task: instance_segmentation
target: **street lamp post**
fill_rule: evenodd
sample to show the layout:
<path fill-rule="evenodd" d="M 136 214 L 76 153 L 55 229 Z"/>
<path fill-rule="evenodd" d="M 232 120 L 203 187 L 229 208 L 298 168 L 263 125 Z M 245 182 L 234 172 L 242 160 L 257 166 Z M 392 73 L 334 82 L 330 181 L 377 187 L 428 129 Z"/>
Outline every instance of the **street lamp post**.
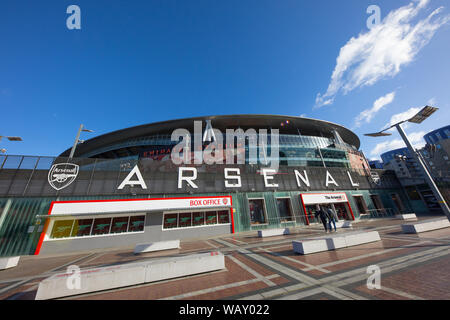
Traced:
<path fill-rule="evenodd" d="M 82 131 L 85 132 L 94 132 L 94 131 L 87 129 L 85 129 L 83 124 L 81 124 L 76 136 L 76 138 L 70 153 L 69 158 L 70 159 L 72 159 L 75 152 L 76 148 L 79 142 L 85 142 L 81 140 L 80 139 L 80 135 Z"/>
<path fill-rule="evenodd" d="M 396 127 L 399 133 L 406 145 L 408 149 L 413 156 L 414 160 L 418 163 L 424 175 L 426 181 L 430 187 L 433 193 L 442 209 L 444 213 L 450 221 L 450 211 L 448 206 L 445 200 L 433 180 L 431 175 L 423 162 L 414 149 L 401 126 L 401 124 L 405 122 L 420 123 L 426 119 L 438 109 L 434 107 L 426 106 L 413 117 L 407 120 L 402 121 L 391 126 L 379 132 L 375 133 L 365 134 L 367 136 L 375 137 L 384 136 L 388 136 L 392 134 L 383 132 L 394 127 Z"/>

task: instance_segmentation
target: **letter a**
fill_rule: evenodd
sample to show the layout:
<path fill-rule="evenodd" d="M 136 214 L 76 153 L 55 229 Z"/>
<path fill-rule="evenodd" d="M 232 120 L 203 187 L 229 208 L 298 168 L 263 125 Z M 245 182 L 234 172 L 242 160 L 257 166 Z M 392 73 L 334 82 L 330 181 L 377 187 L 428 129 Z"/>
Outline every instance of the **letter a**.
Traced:
<path fill-rule="evenodd" d="M 135 166 L 130 172 L 127 176 L 119 186 L 118 189 L 120 189 L 120 190 L 124 188 L 124 186 L 129 185 L 133 186 L 136 184 L 140 185 L 142 189 L 147 189 L 147 187 L 144 181 L 140 171 L 137 165 L 135 165 Z M 130 180 L 133 176 L 135 173 L 138 179 L 137 181 L 132 181 Z"/>
<path fill-rule="evenodd" d="M 69 30 L 76 29 L 81 29 L 81 11 L 79 6 L 75 5 L 71 5 L 67 7 L 66 13 L 69 14 L 73 14 L 66 19 L 66 25 Z"/>

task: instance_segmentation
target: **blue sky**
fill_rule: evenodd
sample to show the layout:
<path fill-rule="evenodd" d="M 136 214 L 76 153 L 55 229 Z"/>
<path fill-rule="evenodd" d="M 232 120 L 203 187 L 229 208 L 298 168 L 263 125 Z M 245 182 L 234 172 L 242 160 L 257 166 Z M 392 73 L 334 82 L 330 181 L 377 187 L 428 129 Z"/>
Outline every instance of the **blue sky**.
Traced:
<path fill-rule="evenodd" d="M 81 123 L 96 132 L 83 134 L 83 139 L 131 126 L 176 118 L 218 114 L 261 113 L 303 116 L 331 121 L 353 129 L 361 139 L 361 148 L 368 158 L 376 158 L 380 153 L 403 145 L 396 131 L 389 138 L 367 138 L 362 133 L 378 131 L 400 114 L 431 103 L 441 109 L 421 125 L 409 124 L 406 130 L 415 144 L 420 146 L 423 134 L 449 124 L 450 94 L 450 4 L 444 0 L 369 0 L 312 1 L 292 0 L 234 0 L 226 1 L 204 0 L 97 1 L 74 0 L 37 1 L 7 0 L 0 2 L 0 108 L 2 116 L 0 135 L 20 135 L 24 142 L 0 141 L 0 148 L 7 148 L 7 154 L 57 155 L 72 145 L 77 129 Z M 81 30 L 70 30 L 66 27 L 67 7 L 74 4 L 81 8 Z M 378 5 L 381 10 L 381 23 L 369 31 L 366 22 L 371 15 L 365 12 L 369 5 Z"/>

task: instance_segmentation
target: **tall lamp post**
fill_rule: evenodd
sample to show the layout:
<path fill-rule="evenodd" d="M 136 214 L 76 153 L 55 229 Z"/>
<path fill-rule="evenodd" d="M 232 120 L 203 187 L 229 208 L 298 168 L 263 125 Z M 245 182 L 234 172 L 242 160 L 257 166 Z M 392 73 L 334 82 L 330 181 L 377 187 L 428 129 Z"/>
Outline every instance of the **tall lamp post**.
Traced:
<path fill-rule="evenodd" d="M 85 132 L 94 132 L 93 130 L 85 129 L 83 124 L 81 124 L 76 136 L 76 138 L 70 153 L 69 158 L 70 159 L 72 159 L 75 152 L 76 148 L 78 144 L 79 143 L 83 143 L 84 141 L 85 140 L 80 140 L 80 135 L 82 131 Z"/>
<path fill-rule="evenodd" d="M 17 136 L 0 136 L 0 140 L 1 142 L 2 138 L 6 138 L 10 141 L 23 141 L 21 137 Z M 5 153 L 6 151 L 6 149 L 2 148 L 1 150 L 0 148 L 0 153 Z"/>
<path fill-rule="evenodd" d="M 397 123 L 379 132 L 375 133 L 365 134 L 367 136 L 376 137 L 385 136 L 389 136 L 392 134 L 384 132 L 394 127 L 396 127 L 399 133 L 406 145 L 409 151 L 413 156 L 415 160 L 419 165 L 424 175 L 426 181 L 430 187 L 433 193 L 442 209 L 444 213 L 450 221 L 450 211 L 448 206 L 446 202 L 432 178 L 430 174 L 425 165 L 411 144 L 406 135 L 401 125 L 403 123 L 408 122 L 420 124 L 421 123 L 439 109 L 437 107 L 426 106 L 411 118 Z"/>

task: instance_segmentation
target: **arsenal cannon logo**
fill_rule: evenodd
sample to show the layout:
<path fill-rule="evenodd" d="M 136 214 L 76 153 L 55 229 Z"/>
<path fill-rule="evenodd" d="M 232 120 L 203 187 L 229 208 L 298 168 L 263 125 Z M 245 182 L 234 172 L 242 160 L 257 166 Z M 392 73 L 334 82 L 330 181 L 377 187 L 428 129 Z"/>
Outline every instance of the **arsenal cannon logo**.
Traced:
<path fill-rule="evenodd" d="M 58 164 L 54 164 L 51 168 L 48 175 L 48 181 L 51 186 L 56 190 L 60 190 L 70 185 L 76 178 L 79 170 L 79 166 L 75 164 L 69 163 L 60 163 Z"/>

